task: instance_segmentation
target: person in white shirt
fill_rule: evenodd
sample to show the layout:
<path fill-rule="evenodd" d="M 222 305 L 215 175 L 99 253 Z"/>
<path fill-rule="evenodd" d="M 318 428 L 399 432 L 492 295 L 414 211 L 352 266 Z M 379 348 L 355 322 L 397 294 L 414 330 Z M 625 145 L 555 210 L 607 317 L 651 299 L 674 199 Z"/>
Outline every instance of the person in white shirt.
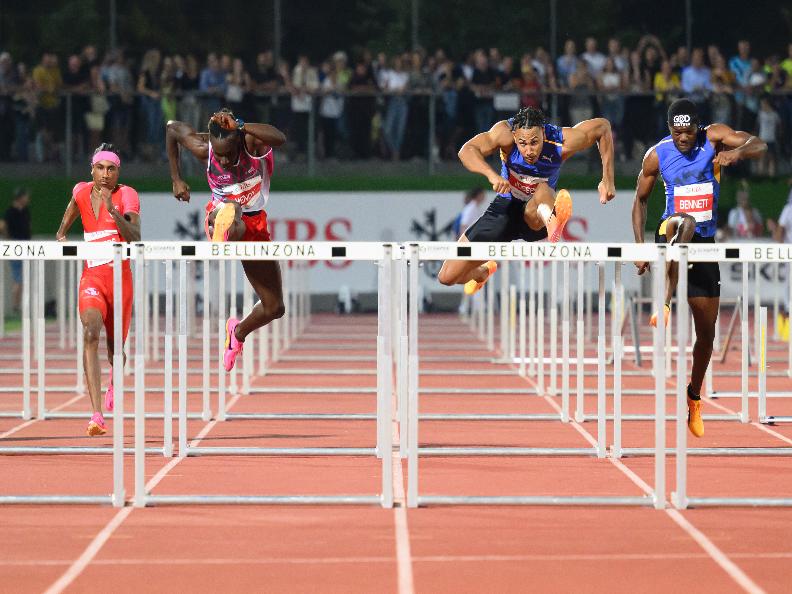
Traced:
<path fill-rule="evenodd" d="M 768 176 L 774 177 L 776 173 L 776 168 L 778 156 L 778 146 L 777 142 L 778 131 L 781 125 L 781 119 L 779 115 L 773 107 L 768 96 L 763 96 L 760 101 L 760 109 L 758 113 L 758 135 L 761 140 L 765 141 L 768 147 L 767 151 L 762 159 L 758 162 L 758 172 L 761 176 L 766 172 Z"/>
<path fill-rule="evenodd" d="M 388 96 L 388 103 L 383 126 L 383 138 L 391 158 L 395 161 L 399 160 L 407 120 L 408 108 L 407 100 L 404 94 L 409 82 L 409 74 L 403 67 L 403 61 L 401 56 L 395 56 L 392 61 L 392 68 L 382 71 L 380 77 L 381 88 Z"/>
<path fill-rule="evenodd" d="M 729 211 L 728 220 L 729 233 L 731 237 L 742 238 L 752 238 L 761 236 L 763 232 L 763 221 L 759 210 L 750 205 L 749 193 L 747 183 L 743 182 L 737 192 L 736 197 L 737 205 Z"/>
<path fill-rule="evenodd" d="M 592 37 L 588 37 L 585 42 L 585 47 L 586 51 L 581 55 L 581 59 L 585 62 L 592 77 L 596 78 L 603 69 L 606 61 L 606 56 L 597 50 L 597 41 Z"/>
<path fill-rule="evenodd" d="M 465 205 L 459 216 L 459 226 L 457 237 L 462 234 L 486 211 L 487 205 L 485 201 L 485 193 L 482 188 L 478 187 L 469 191 L 465 197 Z"/>

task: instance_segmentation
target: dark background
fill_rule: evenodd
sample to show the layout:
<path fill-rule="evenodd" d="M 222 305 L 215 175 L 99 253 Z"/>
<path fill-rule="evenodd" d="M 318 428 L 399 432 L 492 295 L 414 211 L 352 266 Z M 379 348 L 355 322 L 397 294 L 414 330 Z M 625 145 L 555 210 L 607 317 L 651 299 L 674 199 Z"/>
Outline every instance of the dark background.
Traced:
<path fill-rule="evenodd" d="M 156 0 L 116 0 L 118 45 L 134 56 L 153 46 L 170 53 L 191 51 L 201 55 L 209 51 L 226 52 L 251 59 L 256 52 L 273 46 L 273 0 L 194 0 L 181 2 Z M 281 0 L 282 55 L 291 61 L 300 53 L 305 53 L 313 60 L 321 60 L 340 48 L 355 53 L 364 48 L 394 52 L 412 48 L 411 0 Z M 430 52 L 441 47 L 455 60 L 476 47 L 499 47 L 503 53 L 516 55 L 540 45 L 550 49 L 550 1 L 419 0 L 419 44 Z M 109 0 L 0 0 L 0 50 L 9 50 L 15 59 L 35 63 L 43 51 L 49 50 L 65 56 L 90 43 L 98 46 L 101 54 L 109 45 Z M 557 0 L 557 45 L 559 53 L 566 38 L 576 39 L 580 53 L 584 37 L 591 35 L 599 39 L 601 48 L 610 35 L 632 47 L 644 33 L 654 33 L 669 50 L 686 43 L 685 0 L 651 2 L 643 0 Z M 692 0 L 693 46 L 720 45 L 728 59 L 740 38 L 750 39 L 754 55 L 785 54 L 787 42 L 792 41 L 792 3 L 775 0 L 723 0 L 716 2 Z"/>

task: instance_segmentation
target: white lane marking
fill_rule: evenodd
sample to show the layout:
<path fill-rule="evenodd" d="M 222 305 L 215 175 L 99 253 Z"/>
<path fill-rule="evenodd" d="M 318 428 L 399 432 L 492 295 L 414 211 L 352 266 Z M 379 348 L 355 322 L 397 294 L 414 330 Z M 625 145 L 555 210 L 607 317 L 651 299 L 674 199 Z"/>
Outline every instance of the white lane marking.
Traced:
<path fill-rule="evenodd" d="M 5 438 L 43 419 L 36 418 L 24 422 L 1 434 L 0 435 L 0 439 Z M 86 395 L 84 394 L 80 394 L 47 412 L 55 412 L 72 404 Z"/>
<path fill-rule="evenodd" d="M 686 519 L 676 510 L 667 508 L 662 510 L 703 549 L 713 561 L 717 564 L 739 585 L 747 592 L 751 594 L 761 594 L 765 591 L 759 586 L 706 536 Z M 609 456 L 607 460 L 617 468 L 648 495 L 652 494 L 652 488 L 620 461 Z M 570 423 L 579 433 L 588 435 L 587 441 L 596 446 L 596 439 L 575 421 L 570 418 Z M 542 395 L 560 415 L 561 407 L 547 395 Z M 538 390 L 538 386 L 530 378 L 524 377 L 526 381 Z"/>
<path fill-rule="evenodd" d="M 97 535 L 83 552 L 59 578 L 46 590 L 44 594 L 59 594 L 77 578 L 93 560 L 98 553 L 114 532 L 132 512 L 133 507 L 125 507 L 118 512 Z M 185 458 L 175 457 L 155 474 L 145 487 L 147 492 L 153 490 L 160 481 L 165 477 L 168 472 Z M 219 421 L 213 418 L 190 443 L 190 447 L 197 445 L 215 425 Z M 227 406 L 229 410 L 241 395 L 237 394 L 229 402 Z"/>

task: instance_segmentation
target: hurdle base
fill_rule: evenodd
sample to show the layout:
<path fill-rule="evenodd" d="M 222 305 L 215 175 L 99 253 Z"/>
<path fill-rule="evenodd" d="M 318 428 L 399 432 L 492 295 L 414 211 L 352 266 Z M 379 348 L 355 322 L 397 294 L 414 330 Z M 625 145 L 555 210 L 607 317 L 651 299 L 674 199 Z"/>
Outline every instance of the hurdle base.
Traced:
<path fill-rule="evenodd" d="M 113 505 L 113 495 L 98 496 L 56 495 L 6 495 L 0 497 L 0 505 Z"/>
<path fill-rule="evenodd" d="M 0 456 L 5 455 L 76 455 L 93 454 L 102 455 L 113 454 L 113 446 L 104 447 L 76 446 L 71 447 L 67 446 L 62 447 L 56 446 L 23 446 L 15 447 L 12 446 L 8 447 L 0 447 Z M 163 455 L 164 451 L 163 448 L 145 448 L 146 454 L 154 454 Z M 136 450 L 132 447 L 126 447 L 123 454 L 134 454 Z"/>
<path fill-rule="evenodd" d="M 461 496 L 426 495 L 417 497 L 417 506 L 448 505 L 499 505 L 522 506 L 633 506 L 654 507 L 654 498 L 645 496 L 640 497 L 572 496 Z"/>
<path fill-rule="evenodd" d="M 696 498 L 691 497 L 686 499 L 689 508 L 696 507 L 792 507 L 792 498 L 728 498 L 724 497 Z"/>
<path fill-rule="evenodd" d="M 345 448 L 341 447 L 329 448 L 277 448 L 255 447 L 219 447 L 187 447 L 186 456 L 238 455 L 243 456 L 249 455 L 260 456 L 376 456 L 376 448 Z"/>
<path fill-rule="evenodd" d="M 237 495 L 146 495 L 145 500 L 145 506 L 188 505 L 238 505 L 242 504 L 253 505 L 383 505 L 384 498 L 380 495 Z"/>
<path fill-rule="evenodd" d="M 418 447 L 418 456 L 443 456 L 464 457 L 469 456 L 473 457 L 484 456 L 542 456 L 555 457 L 574 456 L 597 457 L 598 453 L 596 448 L 534 448 L 512 447 L 490 447 L 486 448 L 466 447 Z"/>
<path fill-rule="evenodd" d="M 734 456 L 738 457 L 743 456 L 770 457 L 775 456 L 792 456 L 792 447 L 764 448 L 739 447 L 735 448 L 724 447 L 720 448 L 688 448 L 686 451 L 687 455 L 694 456 L 730 457 Z M 621 448 L 621 457 L 632 457 L 655 456 L 655 448 Z M 676 448 L 666 448 L 666 456 L 676 456 Z"/>

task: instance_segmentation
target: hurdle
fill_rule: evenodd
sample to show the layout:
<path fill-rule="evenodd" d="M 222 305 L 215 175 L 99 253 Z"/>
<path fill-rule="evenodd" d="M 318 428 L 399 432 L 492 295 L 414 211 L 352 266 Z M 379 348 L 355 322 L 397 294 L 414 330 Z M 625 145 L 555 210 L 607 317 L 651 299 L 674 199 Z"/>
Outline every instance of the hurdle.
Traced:
<path fill-rule="evenodd" d="M 728 505 L 730 500 L 722 498 L 688 498 L 685 492 L 687 456 L 740 457 L 792 456 L 792 447 L 687 447 L 687 380 L 688 366 L 687 349 L 679 348 L 678 352 L 676 386 L 676 413 L 671 420 L 676 420 L 677 446 L 667 450 L 667 454 L 676 457 L 678 507 L 683 508 L 692 502 L 698 505 Z M 685 270 L 690 262 L 714 262 L 726 261 L 757 262 L 778 259 L 781 252 L 770 251 L 760 244 L 721 244 L 713 245 L 691 244 L 681 244 L 669 247 L 667 258 L 679 262 L 680 269 Z M 747 378 L 748 325 L 746 316 L 742 323 L 744 333 L 742 337 L 744 391 L 741 396 L 741 409 L 738 419 L 746 424 L 749 420 Z M 679 345 L 687 344 L 689 334 L 688 325 L 690 314 L 687 299 L 678 299 L 676 316 L 677 340 Z M 620 453 L 623 457 L 632 456 L 655 455 L 653 448 L 621 448 Z M 677 289 L 678 295 L 687 295 L 688 275 L 680 274 Z M 762 499 L 739 499 L 734 499 L 735 505 L 762 505 Z M 747 277 L 747 266 L 743 266 L 743 278 Z M 788 505 L 785 503 L 771 503 L 767 505 Z M 730 420 L 735 417 L 731 415 L 725 420 Z M 744 300 L 743 307 L 748 305 Z M 788 257 L 792 258 L 792 250 Z"/>
<path fill-rule="evenodd" d="M 37 261 L 39 274 L 39 293 L 43 293 L 43 261 L 65 259 L 82 260 L 86 259 L 109 260 L 113 262 L 114 314 L 114 368 L 115 406 L 121 419 L 124 411 L 124 391 L 122 341 L 122 317 L 123 303 L 121 265 L 126 250 L 122 244 L 94 243 L 25 242 L 18 243 L 0 242 L 0 254 L 10 253 L 14 259 L 23 259 L 23 324 L 27 329 L 23 328 L 23 369 L 26 391 L 23 395 L 23 418 L 30 419 L 30 342 L 29 338 L 30 316 L 30 261 Z M 125 503 L 124 478 L 124 431 L 123 422 L 113 423 L 113 446 L 109 450 L 113 457 L 113 493 L 109 495 L 0 495 L 0 504 L 109 504 L 115 507 L 123 507 Z M 0 454 L 86 454 L 107 453 L 109 448 L 32 446 L 28 447 L 0 447 Z M 37 362 L 39 369 L 44 365 L 44 342 L 42 338 L 44 323 L 44 308 L 37 308 L 39 334 Z"/>
<path fill-rule="evenodd" d="M 443 389 L 433 390 L 419 389 L 418 316 L 418 270 L 420 261 L 454 259 L 484 261 L 492 259 L 524 261 L 528 259 L 558 261 L 625 261 L 642 260 L 665 263 L 665 247 L 653 244 L 631 245 L 581 244 L 496 244 L 417 243 L 409 245 L 409 295 L 402 289 L 402 301 L 409 299 L 408 320 L 409 353 L 408 360 L 408 484 L 407 507 L 426 505 L 467 505 L 490 504 L 513 505 L 625 505 L 665 507 L 665 400 L 663 387 L 665 383 L 665 367 L 659 364 L 656 376 L 657 395 L 655 425 L 655 488 L 651 496 L 482 496 L 460 495 L 421 495 L 419 491 L 419 461 L 421 456 L 585 456 L 602 458 L 606 457 L 605 438 L 605 406 L 604 373 L 598 387 L 598 444 L 591 448 L 447 447 L 420 447 L 419 442 L 419 421 L 435 418 L 420 414 L 419 405 L 420 395 L 427 393 L 468 393 Z M 600 312 L 600 331 L 598 339 L 598 359 L 605 370 L 604 303 Z M 664 275 L 656 275 L 655 299 L 657 308 L 662 306 L 664 289 Z M 659 361 L 664 350 L 664 333 L 658 329 L 655 333 L 655 360 Z M 449 415 L 445 417 L 469 420 L 490 419 L 493 415 Z M 604 301 L 604 265 L 600 269 L 600 301 Z M 527 420 L 535 418 L 528 415 L 501 415 L 514 420 Z M 567 397 L 562 415 L 551 415 L 553 421 L 569 415 Z M 562 326 L 566 331 L 568 351 L 569 318 Z M 543 356 L 538 356 L 540 381 Z"/>
<path fill-rule="evenodd" d="M 251 260 L 362 260 L 379 263 L 378 290 L 379 296 L 377 350 L 377 383 L 376 448 L 318 447 L 291 448 L 239 447 L 198 447 L 188 443 L 186 417 L 186 341 L 188 333 L 186 307 L 179 307 L 179 368 L 178 455 L 182 458 L 197 456 L 377 456 L 381 457 L 381 493 L 372 495 L 160 495 L 145 492 L 145 403 L 142 395 L 143 373 L 136 373 L 135 382 L 136 395 L 135 412 L 136 434 L 134 507 L 182 504 L 377 504 L 387 508 L 393 505 L 391 409 L 392 395 L 392 347 L 391 293 L 393 249 L 391 244 L 364 242 L 341 243 L 277 242 L 239 244 L 231 243 L 187 243 L 153 242 L 146 244 L 146 257 L 179 261 L 179 293 L 183 306 L 186 292 L 186 265 L 189 260 L 217 260 L 222 270 L 226 261 Z M 219 386 L 220 398 L 217 419 L 234 418 L 226 410 L 223 382 Z M 221 288 L 220 296 L 225 294 L 222 272 L 218 284 Z M 143 320 L 137 319 L 137 330 L 143 332 Z M 224 308 L 221 299 L 220 313 Z"/>

